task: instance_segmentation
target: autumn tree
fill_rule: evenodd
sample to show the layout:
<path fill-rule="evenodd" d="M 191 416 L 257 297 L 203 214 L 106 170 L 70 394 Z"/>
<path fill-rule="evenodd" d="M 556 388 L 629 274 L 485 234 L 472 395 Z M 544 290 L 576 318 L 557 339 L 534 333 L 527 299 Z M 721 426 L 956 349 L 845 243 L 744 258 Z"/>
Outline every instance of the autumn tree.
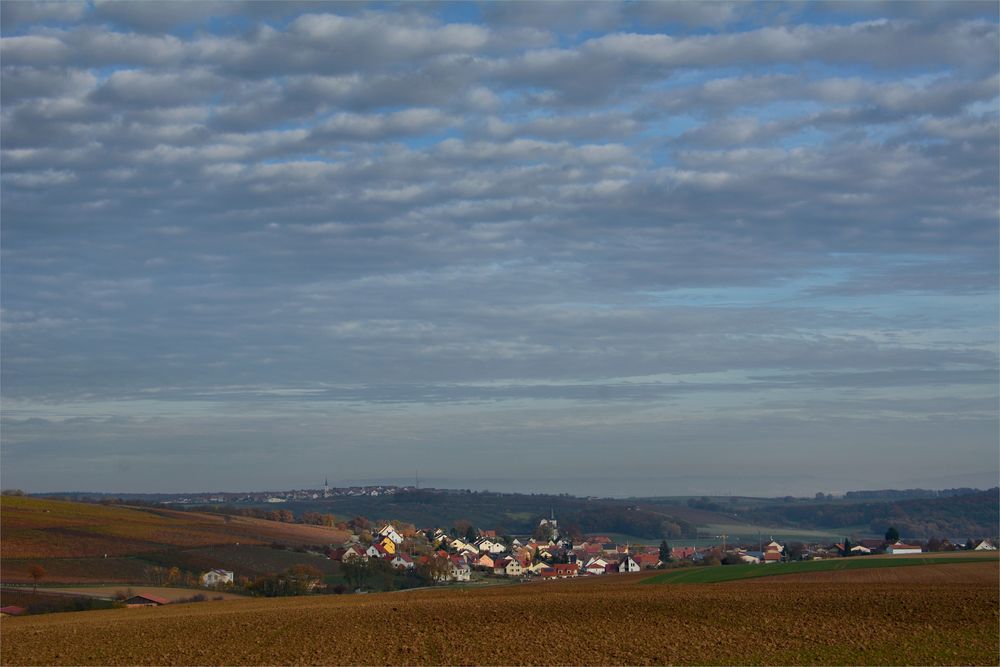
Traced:
<path fill-rule="evenodd" d="M 430 555 L 426 562 L 420 564 L 417 568 L 417 575 L 426 581 L 431 582 L 437 582 L 445 580 L 450 576 L 452 569 L 452 564 L 449 558 L 436 553 Z"/>
<path fill-rule="evenodd" d="M 36 564 L 29 567 L 28 572 L 33 581 L 33 595 L 37 589 L 37 585 L 38 581 L 46 575 L 46 572 L 42 566 Z"/>
<path fill-rule="evenodd" d="M 466 537 L 473 526 L 471 522 L 465 519 L 459 519 L 454 522 L 452 528 L 452 535 L 455 537 Z"/>

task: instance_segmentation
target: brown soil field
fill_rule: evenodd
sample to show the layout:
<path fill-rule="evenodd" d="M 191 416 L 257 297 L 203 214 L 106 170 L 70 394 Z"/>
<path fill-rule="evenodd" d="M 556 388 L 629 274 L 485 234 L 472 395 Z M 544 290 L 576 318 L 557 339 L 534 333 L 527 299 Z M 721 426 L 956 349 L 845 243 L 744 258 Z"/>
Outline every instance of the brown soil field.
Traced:
<path fill-rule="evenodd" d="M 968 563 L 956 562 L 956 564 L 917 565 L 904 567 L 839 570 L 792 574 L 769 577 L 743 579 L 732 584 L 758 585 L 763 584 L 828 583 L 843 583 L 860 584 L 883 583 L 904 584 L 951 583 L 993 585 L 1000 585 L 1000 562 Z"/>
<path fill-rule="evenodd" d="M 215 598 L 248 600 L 252 598 L 247 596 L 224 592 L 220 592 L 207 589 L 146 586 L 83 586 L 81 587 L 52 587 L 38 590 L 48 593 L 59 593 L 95 597 L 112 597 L 121 592 L 125 592 L 131 595 L 138 595 L 142 594 L 158 596 L 171 601 L 175 601 L 201 594 L 211 600 Z"/>
<path fill-rule="evenodd" d="M 995 665 L 999 654 L 997 586 L 949 582 L 919 584 L 781 583 L 693 585 L 636 585 L 649 574 L 642 574 L 481 589 L 420 590 L 400 593 L 210 602 L 154 608 L 100 611 L 2 619 L 2 665 L 242 665 L 319 664 L 342 665 L 461 664 L 495 665 L 758 664 L 931 664 Z"/>

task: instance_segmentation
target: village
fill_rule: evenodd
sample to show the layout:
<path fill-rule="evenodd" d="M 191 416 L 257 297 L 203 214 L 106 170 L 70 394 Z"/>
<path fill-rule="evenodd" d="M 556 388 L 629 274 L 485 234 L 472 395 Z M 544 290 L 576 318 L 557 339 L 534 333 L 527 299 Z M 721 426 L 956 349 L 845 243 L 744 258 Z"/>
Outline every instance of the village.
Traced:
<path fill-rule="evenodd" d="M 960 546 L 944 540 L 931 544 L 908 544 L 898 540 L 862 540 L 852 545 L 849 540 L 828 545 L 795 543 L 787 546 L 772 540 L 755 550 L 744 545 L 669 546 L 665 540 L 658 545 L 620 544 L 603 535 L 589 535 L 575 541 L 560 535 L 557 520 L 553 517 L 542 518 L 530 539 L 498 535 L 495 531 L 469 526 L 461 537 L 438 528 L 421 531 L 402 530 L 392 523 L 386 523 L 378 529 L 354 534 L 340 546 L 328 552 L 328 558 L 345 563 L 382 560 L 401 571 L 421 567 L 430 571 L 434 580 L 440 582 L 469 582 L 476 571 L 486 577 L 499 577 L 524 581 L 547 580 L 637 572 L 645 570 L 704 565 L 758 564 L 765 565 L 796 560 L 815 560 L 881 554 L 895 555 L 918 554 L 926 550 L 945 551 L 964 549 L 993 552 L 996 548 L 987 540 Z"/>

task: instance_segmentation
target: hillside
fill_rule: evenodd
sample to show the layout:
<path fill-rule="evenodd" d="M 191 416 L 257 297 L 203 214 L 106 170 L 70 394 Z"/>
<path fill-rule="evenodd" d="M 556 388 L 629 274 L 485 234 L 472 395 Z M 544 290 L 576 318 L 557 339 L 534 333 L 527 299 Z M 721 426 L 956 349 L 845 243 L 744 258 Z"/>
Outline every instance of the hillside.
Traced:
<path fill-rule="evenodd" d="M 839 503 L 835 502 L 771 504 L 750 510 L 740 515 L 744 520 L 765 523 L 777 523 L 806 528 L 836 528 L 866 525 L 872 533 L 880 535 L 890 526 L 895 526 L 902 536 L 921 539 L 932 537 L 971 538 L 996 536 L 1000 519 L 1000 490 L 995 488 L 987 491 L 945 497 L 866 502 Z"/>
<path fill-rule="evenodd" d="M 44 583 L 128 582 L 133 583 L 161 583 L 162 571 L 175 567 L 191 575 L 216 567 L 236 570 L 247 576 L 262 574 L 302 562 L 326 565 L 328 561 L 289 551 L 271 549 L 274 543 L 290 546 L 337 544 L 346 538 L 346 532 L 334 528 L 284 523 L 244 517 L 228 517 L 194 512 L 88 504 L 4 495 L 0 504 L 3 539 L 0 545 L 0 574 L 4 583 L 29 582 L 27 571 L 33 565 L 41 565 L 45 571 Z"/>
<path fill-rule="evenodd" d="M 177 547 L 189 548 L 229 544 L 266 544 L 277 542 L 293 545 L 319 545 L 342 541 L 346 536 L 344 532 L 325 527 L 283 523 L 245 517 L 226 517 L 194 512 L 98 505 L 4 495 L 0 501 L 0 518 L 3 528 L 3 540 L 0 546 L 0 558 L 69 558 L 137 555 Z"/>

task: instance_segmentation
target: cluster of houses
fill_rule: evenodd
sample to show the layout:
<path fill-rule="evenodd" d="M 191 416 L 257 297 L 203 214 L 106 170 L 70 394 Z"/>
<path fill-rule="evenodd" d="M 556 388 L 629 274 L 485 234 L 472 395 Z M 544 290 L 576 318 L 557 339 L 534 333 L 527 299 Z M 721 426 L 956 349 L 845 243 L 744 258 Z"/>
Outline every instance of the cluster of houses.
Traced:
<path fill-rule="evenodd" d="M 664 567 L 660 547 L 617 544 L 606 536 L 593 535 L 580 542 L 560 539 L 556 519 L 541 519 L 540 525 L 549 529 L 550 539 L 498 538 L 494 530 L 471 531 L 479 536 L 475 539 L 451 536 L 440 528 L 424 531 L 419 541 L 423 548 L 417 550 L 390 522 L 371 534 L 371 542 L 363 544 L 358 536 L 353 536 L 339 548 L 329 553 L 331 559 L 343 561 L 354 559 L 382 559 L 403 570 L 432 563 L 446 565 L 438 570 L 440 580 L 469 581 L 473 570 L 504 577 L 549 579 L 633 572 Z M 791 555 L 782 544 L 773 540 L 757 549 L 681 546 L 670 549 L 669 560 L 699 562 L 712 558 L 737 558 L 744 563 L 773 564 L 795 558 L 816 559 L 877 553 L 896 554 L 921 553 L 923 547 L 900 542 L 890 543 L 880 540 L 862 540 L 856 544 L 809 545 Z M 994 550 L 993 546 L 984 539 L 976 550 Z"/>
<path fill-rule="evenodd" d="M 424 534 L 431 548 L 421 555 L 408 554 L 404 539 L 392 524 L 385 524 L 372 538 L 371 544 L 363 544 L 356 535 L 328 555 L 332 559 L 342 561 L 353 559 L 384 559 L 397 568 L 408 569 L 433 562 L 446 564 L 440 576 L 442 580 L 469 581 L 473 569 L 497 576 L 518 578 L 533 577 L 549 579 L 636 571 L 658 567 L 662 564 L 658 547 L 638 547 L 617 544 L 605 536 L 593 536 L 584 542 L 576 543 L 559 539 L 557 531 L 548 539 L 498 538 L 494 530 L 480 530 L 475 540 L 451 536 L 441 529 L 428 530 Z M 542 523 L 556 529 L 555 519 L 542 519 Z"/>

